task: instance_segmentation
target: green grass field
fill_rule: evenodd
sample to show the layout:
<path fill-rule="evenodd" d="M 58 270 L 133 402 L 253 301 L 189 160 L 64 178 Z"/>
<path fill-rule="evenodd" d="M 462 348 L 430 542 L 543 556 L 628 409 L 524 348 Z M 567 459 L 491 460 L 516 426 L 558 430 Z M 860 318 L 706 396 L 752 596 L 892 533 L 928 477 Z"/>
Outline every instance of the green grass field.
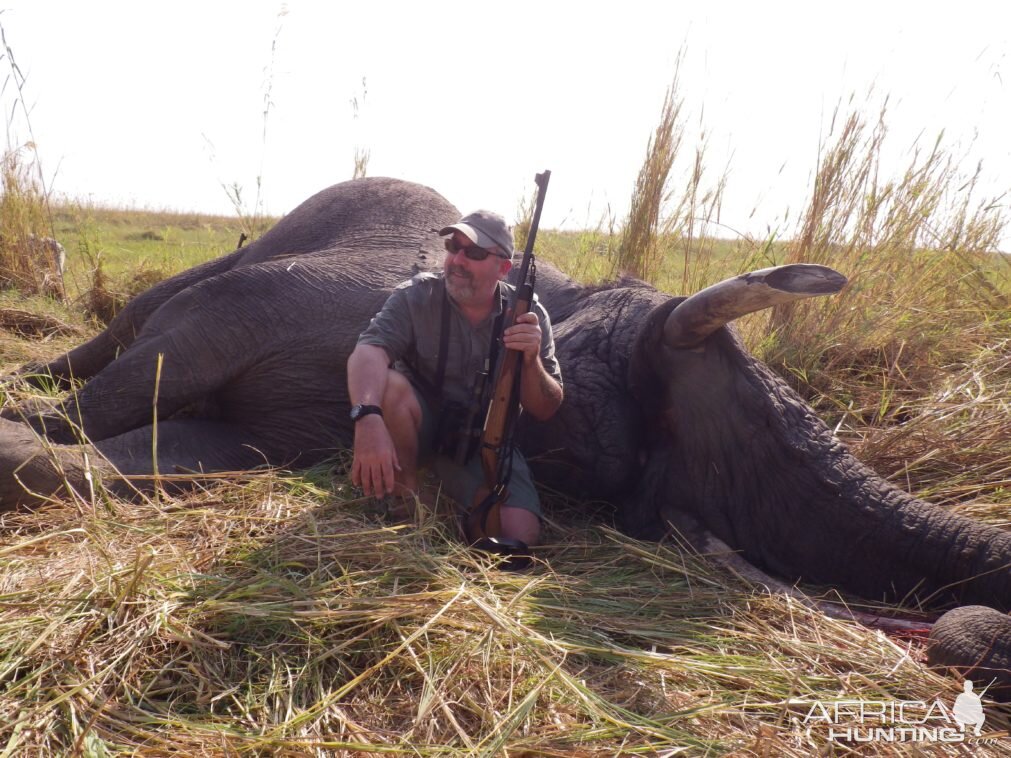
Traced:
<path fill-rule="evenodd" d="M 56 239 L 69 240 L 67 273 L 68 295 L 72 298 L 79 296 L 91 286 L 93 269 L 98 262 L 112 280 L 127 282 L 140 270 L 148 270 L 165 277 L 235 249 L 243 228 L 238 218 L 228 217 L 134 211 L 75 206 L 63 206 L 54 210 Z"/>

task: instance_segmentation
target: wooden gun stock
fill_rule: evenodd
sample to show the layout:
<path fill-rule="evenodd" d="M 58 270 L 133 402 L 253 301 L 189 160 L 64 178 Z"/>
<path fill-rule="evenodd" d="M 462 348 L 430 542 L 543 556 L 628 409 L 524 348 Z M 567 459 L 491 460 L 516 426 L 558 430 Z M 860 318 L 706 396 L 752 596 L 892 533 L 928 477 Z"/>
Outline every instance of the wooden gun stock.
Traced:
<path fill-rule="evenodd" d="M 509 448 L 509 433 L 517 411 L 522 352 L 508 349 L 503 357 L 493 390 L 479 449 L 485 484 L 478 491 L 471 514 L 479 523 L 468 524 L 468 537 L 473 540 L 485 537 L 498 537 L 501 533 L 500 507 L 508 500 L 508 491 L 503 476 L 504 456 L 511 455 Z M 518 299 L 514 311 L 506 321 L 514 324 L 515 318 L 528 312 L 530 308 L 530 300 Z M 485 507 L 480 506 L 492 497 Z"/>

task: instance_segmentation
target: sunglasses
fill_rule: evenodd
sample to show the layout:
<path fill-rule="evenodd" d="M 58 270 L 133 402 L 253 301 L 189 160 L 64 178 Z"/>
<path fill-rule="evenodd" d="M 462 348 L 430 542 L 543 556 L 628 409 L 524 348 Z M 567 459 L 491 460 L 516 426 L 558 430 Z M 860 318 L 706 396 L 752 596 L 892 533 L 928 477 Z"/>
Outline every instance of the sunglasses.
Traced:
<path fill-rule="evenodd" d="M 489 255 L 493 255 L 497 257 L 506 258 L 507 256 L 484 249 L 475 245 L 461 245 L 451 236 L 444 239 L 445 248 L 449 253 L 454 255 L 462 251 L 467 258 L 474 261 L 484 261 Z"/>

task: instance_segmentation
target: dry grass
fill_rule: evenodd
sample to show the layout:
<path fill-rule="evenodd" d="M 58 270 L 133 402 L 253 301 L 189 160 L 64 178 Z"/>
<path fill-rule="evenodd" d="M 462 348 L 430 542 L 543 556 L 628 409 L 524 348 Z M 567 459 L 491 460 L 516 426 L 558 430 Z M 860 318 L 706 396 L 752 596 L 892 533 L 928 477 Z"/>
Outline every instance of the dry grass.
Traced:
<path fill-rule="evenodd" d="M 871 128 L 858 112 L 837 115 L 838 133 L 822 157 L 801 231 L 787 251 L 785 262 L 823 263 L 846 273 L 851 282 L 844 296 L 780 307 L 770 324 L 780 342 L 794 352 L 825 353 L 830 338 L 837 352 L 840 339 L 847 343 L 838 359 L 852 364 L 855 352 L 888 344 L 905 343 L 904 351 L 919 355 L 930 351 L 937 340 L 960 334 L 968 356 L 1005 326 L 998 321 L 981 330 L 978 325 L 1005 311 L 1009 302 L 1011 272 L 1002 257 L 992 255 L 1008 220 L 1001 204 L 990 198 L 977 199 L 974 190 L 979 175 L 963 176 L 956 161 L 937 142 L 928 151 L 915 150 L 903 175 L 890 181 L 878 177 L 885 132 L 883 114 Z M 943 314 L 941 327 L 921 328 L 929 316 Z M 948 343 L 943 350 L 954 357 L 960 346 Z M 819 328 L 812 331 L 810 319 L 818 319 Z"/>
<path fill-rule="evenodd" d="M 1006 338 L 980 351 L 966 362 L 936 367 L 939 376 L 924 395 L 902 399 L 899 411 L 894 396 L 882 395 L 871 423 L 860 422 L 849 407 L 841 415 L 847 429 L 841 430 L 858 456 L 903 487 L 914 489 L 922 496 L 942 504 L 966 504 L 963 509 L 971 515 L 1000 525 L 1011 525 L 1011 438 L 1008 427 L 1011 392 L 1011 339 Z"/>
<path fill-rule="evenodd" d="M 844 697 L 952 700 L 956 687 L 919 666 L 917 647 L 856 626 L 826 619 L 784 598 L 764 595 L 670 545 L 640 544 L 600 526 L 553 524 L 537 570 L 528 574 L 501 573 L 465 551 L 440 517 L 427 515 L 408 528 L 376 523 L 340 480 L 334 488 L 263 474 L 185 499 L 128 505 L 101 500 L 83 511 L 68 505 L 3 518 L 6 546 L 0 549 L 1 741 L 16 754 L 112 751 L 176 754 L 274 753 L 279 754 L 370 753 L 528 755 L 656 754 L 669 749 L 695 754 L 752 751 L 804 757 L 825 746 L 823 736 L 806 736 L 799 723 L 814 700 Z M 994 714 L 988 728 L 1003 724 Z"/>
<path fill-rule="evenodd" d="M 760 246 L 750 238 L 733 250 L 729 261 L 726 252 L 728 245 L 714 237 L 720 227 L 719 215 L 727 178 L 726 170 L 714 179 L 707 168 L 707 136 L 704 130 L 699 134 L 694 150 L 683 167 L 682 154 L 687 127 L 684 103 L 678 94 L 678 78 L 676 74 L 666 93 L 658 124 L 647 146 L 646 156 L 633 189 L 629 212 L 616 241 L 612 220 L 606 238 L 600 233 L 604 223 L 599 224 L 591 242 L 591 249 L 602 246 L 613 262 L 609 275 L 627 274 L 650 282 L 667 291 L 686 294 L 697 291 L 714 282 L 751 267 L 751 262 L 761 257 L 770 243 Z M 680 174 L 683 183 L 679 188 L 675 183 L 675 174 Z"/>
<path fill-rule="evenodd" d="M 623 228 L 614 263 L 616 274 L 627 274 L 645 280 L 653 279 L 657 274 L 663 255 L 660 243 L 662 216 L 670 196 L 669 178 L 684 137 L 684 126 L 681 116 L 683 101 L 678 94 L 677 75 L 666 91 L 659 122 L 647 146 L 646 155 L 632 192 L 628 216 Z"/>
<path fill-rule="evenodd" d="M 14 288 L 21 292 L 64 298 L 63 273 L 57 252 L 48 244 L 53 235 L 52 217 L 49 207 L 49 196 L 31 125 L 30 112 L 23 96 L 25 77 L 16 62 L 14 51 L 8 43 L 3 25 L 0 23 L 0 43 L 4 49 L 1 58 L 9 70 L 0 92 L 15 91 L 7 123 L 7 147 L 0 165 L 0 272 L 0 289 Z M 11 136 L 11 125 L 17 113 L 21 113 L 30 138 L 22 144 Z"/>
<path fill-rule="evenodd" d="M 81 306 L 84 314 L 94 319 L 102 325 L 109 324 L 118 312 L 135 296 L 149 289 L 155 284 L 170 275 L 163 269 L 140 266 L 132 275 L 112 281 L 106 272 L 101 255 L 92 256 L 86 247 L 82 245 L 81 253 L 86 256 L 89 262 L 91 281 L 81 299 Z"/>
<path fill-rule="evenodd" d="M 858 112 L 838 113 L 822 157 L 799 235 L 787 247 L 783 262 L 819 262 L 845 273 L 851 281 L 842 294 L 781 307 L 751 322 L 751 335 L 765 359 L 793 382 L 832 422 L 863 459 L 904 486 L 931 497 L 962 502 L 984 497 L 1006 502 L 1011 447 L 1006 399 L 1011 388 L 1011 314 L 1011 273 L 1005 257 L 994 253 L 1007 222 L 1006 209 L 996 199 L 976 197 L 979 169 L 966 177 L 940 142 L 912 152 L 907 168 L 895 179 L 881 178 L 880 164 L 885 135 L 884 112 L 870 125 Z M 953 477 L 962 483 L 952 495 Z"/>
<path fill-rule="evenodd" d="M 62 321 L 52 316 L 23 309 L 0 307 L 0 329 L 22 337 L 38 339 L 50 337 L 56 335 L 65 335 L 81 338 L 86 336 L 85 330 Z"/>
<path fill-rule="evenodd" d="M 0 281 L 0 288 L 12 288 L 27 294 L 42 294 L 62 299 L 64 295 L 63 278 L 56 257 L 45 241 L 51 238 L 52 225 L 48 209 L 48 198 L 37 174 L 37 165 L 31 158 L 34 148 L 30 144 L 5 152 L 0 167 Z"/>

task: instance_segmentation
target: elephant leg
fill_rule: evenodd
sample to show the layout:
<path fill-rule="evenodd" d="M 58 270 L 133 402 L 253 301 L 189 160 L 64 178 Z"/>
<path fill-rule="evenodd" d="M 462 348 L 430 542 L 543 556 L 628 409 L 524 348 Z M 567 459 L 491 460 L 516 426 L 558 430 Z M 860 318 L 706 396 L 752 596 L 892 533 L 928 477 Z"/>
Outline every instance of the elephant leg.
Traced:
<path fill-rule="evenodd" d="M 176 491 L 197 480 L 191 477 L 173 478 L 201 471 L 237 471 L 251 469 L 266 462 L 252 434 L 238 425 L 201 420 L 176 420 L 159 423 L 156 446 L 151 425 L 91 444 L 64 445 L 48 443 L 28 426 L 0 418 L 0 511 L 11 510 L 19 506 L 37 507 L 51 498 L 67 496 L 70 489 L 86 495 L 97 478 L 114 494 L 125 497 L 153 487 L 156 472 L 160 481 Z"/>
<path fill-rule="evenodd" d="M 154 426 L 148 425 L 94 443 L 94 447 L 125 477 L 135 477 L 141 490 L 154 474 L 169 477 L 197 472 L 230 471 L 246 470 L 264 465 L 266 460 L 255 435 L 238 424 L 198 419 L 179 419 L 158 422 L 155 444 Z"/>
<path fill-rule="evenodd" d="M 17 376 L 37 386 L 43 386 L 55 382 L 56 386 L 67 387 L 70 379 L 86 380 L 96 375 L 114 360 L 133 343 L 151 316 L 163 305 L 176 295 L 194 284 L 231 269 L 239 264 L 245 251 L 237 250 L 232 253 L 212 260 L 164 280 L 131 300 L 113 319 L 105 330 L 94 338 L 46 364 L 29 364 L 18 371 Z"/>
<path fill-rule="evenodd" d="M 19 506 L 37 507 L 53 497 L 67 496 L 70 489 L 85 495 L 90 491 L 95 478 L 112 481 L 116 473 L 91 445 L 57 445 L 45 443 L 29 426 L 0 418 L 0 511 L 11 510 Z"/>
<path fill-rule="evenodd" d="M 234 374 L 243 370 L 244 364 L 238 359 L 230 360 L 220 355 L 185 322 L 174 327 L 150 329 L 119 357 L 81 388 L 50 410 L 24 414 L 24 421 L 54 442 L 68 444 L 80 441 L 79 429 L 94 443 L 153 423 L 156 401 L 158 419 L 167 419 L 185 409 L 205 404 L 214 391 L 226 385 Z M 11 411 L 4 411 L 4 416 L 11 419 Z"/>

